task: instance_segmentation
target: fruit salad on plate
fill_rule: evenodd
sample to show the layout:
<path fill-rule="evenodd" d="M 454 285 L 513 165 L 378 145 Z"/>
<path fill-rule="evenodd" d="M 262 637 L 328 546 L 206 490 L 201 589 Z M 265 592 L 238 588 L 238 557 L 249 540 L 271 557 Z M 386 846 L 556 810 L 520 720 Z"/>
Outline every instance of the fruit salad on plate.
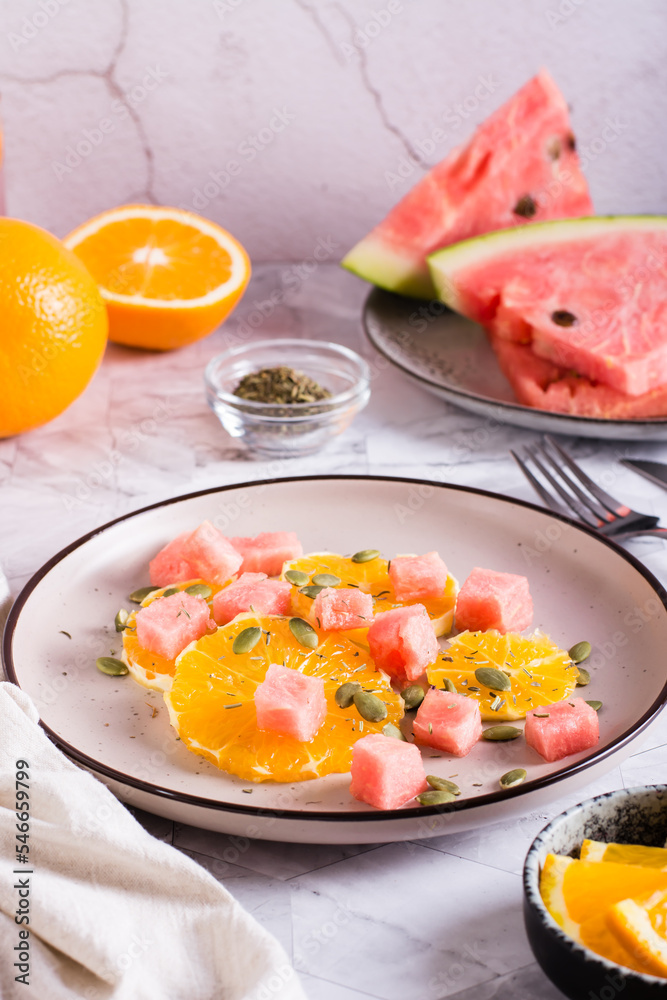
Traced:
<path fill-rule="evenodd" d="M 427 776 L 420 747 L 454 758 L 468 755 L 479 740 L 504 741 L 522 737 L 544 760 L 551 761 L 593 747 L 599 738 L 597 709 L 573 693 L 589 678 L 577 664 L 587 652 L 583 642 L 568 654 L 539 631 L 527 636 L 534 610 L 526 577 L 475 566 L 460 588 L 437 551 L 385 558 L 374 548 L 347 555 L 325 552 L 306 553 L 293 531 L 263 532 L 254 537 L 228 538 L 207 521 L 169 541 L 149 563 L 150 584 L 129 595 L 139 608 L 118 610 L 116 628 L 123 640 L 122 660 L 100 656 L 99 670 L 116 675 L 127 673 L 140 685 L 162 692 L 174 730 L 187 748 L 227 772 L 249 781 L 295 782 L 350 771 L 352 796 L 380 809 L 394 809 L 416 799 L 422 805 L 443 804 L 459 794 L 455 784 Z M 519 783 L 526 775 L 517 771 L 500 781 L 503 788 Z M 525 719 L 525 730 L 502 723 Z"/>

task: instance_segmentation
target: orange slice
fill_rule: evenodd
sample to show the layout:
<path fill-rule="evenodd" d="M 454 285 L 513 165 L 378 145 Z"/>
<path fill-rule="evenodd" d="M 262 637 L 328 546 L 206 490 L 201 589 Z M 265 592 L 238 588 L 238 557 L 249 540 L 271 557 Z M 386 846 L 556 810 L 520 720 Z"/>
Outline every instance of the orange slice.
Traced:
<path fill-rule="evenodd" d="M 452 627 L 458 587 L 456 580 L 450 575 L 442 595 L 438 597 L 402 602 L 397 601 L 388 572 L 388 561 L 380 557 L 364 562 L 354 562 L 350 556 L 324 552 L 308 554 L 284 564 L 282 578 L 288 570 L 297 570 L 306 574 L 311 582 L 313 577 L 319 574 L 331 574 L 340 580 L 336 587 L 357 587 L 374 596 L 374 614 L 401 606 L 419 603 L 425 607 L 438 637 L 449 633 Z M 305 618 L 315 624 L 312 614 L 313 599 L 302 592 L 303 587 L 293 585 L 292 606 L 294 614 Z M 345 636 L 367 648 L 367 628 L 346 631 Z"/>
<path fill-rule="evenodd" d="M 483 719 L 497 721 L 523 719 L 528 711 L 564 700 L 575 690 L 578 669 L 572 662 L 568 653 L 557 646 L 545 635 L 537 632 L 531 637 L 524 637 L 516 633 L 501 634 L 493 629 L 486 632 L 464 632 L 454 638 L 432 667 L 427 670 L 428 682 L 438 688 L 443 688 L 445 679 L 451 680 L 457 691 L 478 701 Z M 484 684 L 475 673 L 480 668 L 500 670 L 509 677 L 510 690 L 496 690 Z"/>
<path fill-rule="evenodd" d="M 136 637 L 135 626 L 136 611 L 131 611 L 122 633 L 123 648 L 121 657 L 127 666 L 130 674 L 135 681 L 146 688 L 164 691 L 169 690 L 176 669 L 175 660 L 162 657 L 140 646 Z M 209 583 L 200 579 L 194 579 L 154 590 L 141 603 L 141 607 L 146 607 L 159 597 L 164 596 L 165 592 L 183 591 L 192 586 L 202 585 L 210 587 L 211 593 L 206 602 L 211 606 L 212 598 L 222 587 L 218 584 Z"/>
<path fill-rule="evenodd" d="M 162 350 L 183 346 L 209 334 L 226 318 L 242 295 L 250 276 L 250 261 L 242 245 L 225 230 L 206 219 L 181 209 L 148 205 L 130 205 L 113 209 L 95 217 L 69 234 L 63 242 L 81 258 L 97 282 L 108 309 L 110 339 L 131 346 Z"/>
<path fill-rule="evenodd" d="M 611 906 L 606 914 L 607 927 L 640 967 L 639 971 L 646 971 L 654 975 L 667 978 L 667 891 L 660 890 L 636 899 L 625 899 Z"/>
<path fill-rule="evenodd" d="M 189 647 L 178 658 L 172 689 L 164 695 L 172 724 L 185 745 L 217 766 L 247 780 L 293 782 L 350 770 L 353 744 L 364 735 L 381 732 L 386 723 L 398 723 L 403 714 L 403 702 L 391 688 L 388 676 L 377 670 L 369 656 L 339 633 L 319 633 L 316 650 L 301 645 L 291 632 L 288 618 L 245 614 Z M 278 663 L 323 678 L 329 711 L 323 724 L 311 742 L 257 729 L 254 694 L 271 663 Z M 363 689 L 374 693 L 387 707 L 387 717 L 377 724 L 363 720 L 354 706 L 342 710 L 335 702 L 335 692 L 342 683 L 352 680 L 361 684 Z M 241 631 L 254 625 L 263 629 L 260 640 L 248 653 L 233 653 L 232 644 Z"/>
<path fill-rule="evenodd" d="M 580 860 L 638 865 L 667 871 L 667 848 L 630 844 L 606 843 L 585 839 L 582 844 L 580 855 Z"/>

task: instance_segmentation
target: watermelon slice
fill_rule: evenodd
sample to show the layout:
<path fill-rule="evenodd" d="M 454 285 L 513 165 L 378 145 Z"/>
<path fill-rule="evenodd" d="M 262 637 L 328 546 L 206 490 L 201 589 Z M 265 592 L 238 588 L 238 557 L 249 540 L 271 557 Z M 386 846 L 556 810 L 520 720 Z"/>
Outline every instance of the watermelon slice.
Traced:
<path fill-rule="evenodd" d="M 490 330 L 492 345 L 502 354 L 501 340 L 529 346 L 533 355 L 555 366 L 555 380 L 561 380 L 566 369 L 625 396 L 636 398 L 644 407 L 646 394 L 662 388 L 667 382 L 667 299 L 664 292 L 667 275 L 667 217 L 629 216 L 556 221 L 511 231 L 495 233 L 440 250 L 428 260 L 441 299 L 459 312 L 484 324 Z M 546 396 L 547 389 L 542 372 L 541 384 Z M 504 355 L 504 367 L 510 368 L 509 358 Z"/>
<path fill-rule="evenodd" d="M 418 710 L 413 723 L 413 730 L 416 742 L 439 749 L 449 754 L 460 757 L 466 756 L 482 735 L 482 724 L 479 703 L 461 694 L 430 688 Z"/>
<path fill-rule="evenodd" d="M 277 664 L 269 664 L 264 681 L 257 687 L 254 698 L 258 728 L 293 737 L 302 742 L 310 741 L 321 727 L 327 713 L 327 707 L 323 678 L 304 674 L 295 669 Z"/>
<path fill-rule="evenodd" d="M 285 615 L 289 613 L 291 602 L 291 585 L 286 581 L 268 579 L 264 573 L 242 573 L 239 578 L 218 592 L 213 599 L 213 615 L 218 625 L 224 625 L 231 621 L 240 613 L 253 611 L 259 615 Z"/>
<path fill-rule="evenodd" d="M 310 617 L 323 631 L 345 631 L 353 629 L 368 627 L 373 619 L 373 597 L 357 588 L 334 588 L 326 587 L 315 598 Z"/>
<path fill-rule="evenodd" d="M 263 532 L 254 537 L 233 537 L 229 539 L 230 543 L 243 557 L 241 572 L 262 572 L 269 576 L 279 576 L 282 571 L 283 562 L 300 557 L 303 553 L 303 548 L 295 532 L 291 531 L 281 531 L 277 532 Z"/>
<path fill-rule="evenodd" d="M 368 281 L 392 291 L 424 298 L 433 298 L 435 292 L 424 258 L 441 247 L 490 231 L 548 219 L 559 219 L 592 214 L 593 208 L 585 179 L 580 170 L 567 105 L 557 86 L 544 69 L 490 116 L 478 129 L 467 144 L 455 149 L 437 165 L 391 210 L 388 216 L 347 254 L 341 264 Z"/>
<path fill-rule="evenodd" d="M 215 583 L 226 583 L 241 567 L 242 557 L 221 532 L 220 533 L 210 521 L 205 520 L 184 541 L 181 547 L 181 556 L 196 570 L 195 574 L 205 580 Z"/>
<path fill-rule="evenodd" d="M 419 749 L 413 744 L 376 733 L 362 738 L 354 744 L 351 768 L 351 779 L 350 792 L 357 799 L 380 809 L 393 809 L 398 808 L 428 788 L 423 761 Z"/>
<path fill-rule="evenodd" d="M 179 535 L 160 550 L 156 556 L 149 562 L 149 579 L 151 584 L 157 587 L 165 587 L 172 583 L 176 583 L 195 578 L 197 574 L 194 568 L 182 555 L 182 547 L 191 532 L 187 531 Z"/>
<path fill-rule="evenodd" d="M 397 556 L 392 559 L 389 565 L 389 574 L 397 600 L 401 602 L 442 597 L 446 585 L 448 576 L 447 567 L 436 551 L 432 551 L 422 556 Z"/>
<path fill-rule="evenodd" d="M 433 626 L 423 605 L 415 604 L 391 609 L 377 614 L 367 634 L 367 639 L 371 655 L 377 667 L 399 681 L 418 679 L 427 667 L 435 662 L 439 649 Z"/>
<path fill-rule="evenodd" d="M 524 733 L 527 744 L 532 747 L 549 763 L 582 751 L 596 745 L 599 739 L 599 724 L 598 715 L 594 708 L 581 698 L 573 698 L 527 713 Z"/>
<path fill-rule="evenodd" d="M 533 616 L 533 605 L 527 578 L 524 576 L 475 567 L 462 586 L 457 597 L 455 616 L 457 630 L 482 631 L 493 629 L 503 634 L 511 631 L 520 632 L 531 624 Z"/>
<path fill-rule="evenodd" d="M 157 599 L 147 606 L 139 609 L 136 614 L 135 623 L 137 641 L 142 648 L 170 660 L 174 659 L 188 644 L 215 630 L 216 626 L 210 615 L 208 605 L 202 596 L 180 592 L 169 596 Z"/>

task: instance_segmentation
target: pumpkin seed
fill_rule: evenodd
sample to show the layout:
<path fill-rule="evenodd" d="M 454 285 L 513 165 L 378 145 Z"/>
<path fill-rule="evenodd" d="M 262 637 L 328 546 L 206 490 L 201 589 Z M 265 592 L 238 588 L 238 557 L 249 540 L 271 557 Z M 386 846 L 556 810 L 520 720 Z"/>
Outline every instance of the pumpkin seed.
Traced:
<path fill-rule="evenodd" d="M 335 700 L 337 705 L 341 708 L 346 709 L 352 705 L 354 696 L 358 692 L 362 690 L 360 683 L 349 681 L 342 684 L 335 692 Z"/>
<path fill-rule="evenodd" d="M 318 595 L 324 588 L 323 586 L 319 585 L 308 585 L 300 588 L 299 592 L 303 594 L 307 597 L 314 600 Z"/>
<path fill-rule="evenodd" d="M 592 645 L 587 641 L 583 641 L 575 644 L 568 652 L 570 658 L 576 665 L 584 661 L 590 656 Z"/>
<path fill-rule="evenodd" d="M 118 676 L 127 675 L 129 672 L 127 665 L 122 661 L 114 657 L 108 656 L 102 656 L 96 659 L 96 665 L 98 670 L 105 674 L 112 676 Z"/>
<path fill-rule="evenodd" d="M 114 620 L 116 632 L 122 632 L 126 627 L 127 622 L 129 617 L 129 613 L 125 609 L 121 608 L 117 613 Z"/>
<path fill-rule="evenodd" d="M 379 722 L 387 716 L 387 708 L 385 703 L 379 699 L 376 695 L 362 691 L 354 693 L 353 700 L 354 704 L 362 718 L 370 722 Z"/>
<path fill-rule="evenodd" d="M 599 712 L 603 705 L 602 701 L 596 700 L 588 700 L 586 703 L 592 707 L 596 712 Z"/>
<path fill-rule="evenodd" d="M 521 735 L 522 730 L 516 727 L 505 725 L 497 725 L 485 729 L 482 734 L 482 739 L 493 741 L 507 741 L 516 739 Z"/>
<path fill-rule="evenodd" d="M 400 728 L 391 723 L 388 723 L 383 727 L 382 734 L 388 737 L 395 738 L 402 741 L 407 741 L 405 736 Z"/>
<path fill-rule="evenodd" d="M 493 690 L 502 691 L 507 691 L 511 690 L 511 682 L 505 672 L 498 669 L 485 667 L 480 667 L 475 670 L 475 678 L 481 684 Z"/>
<path fill-rule="evenodd" d="M 531 218 L 537 213 L 537 204 L 531 195 L 527 194 L 520 198 L 513 210 L 514 214 L 518 215 L 525 218 Z"/>
<path fill-rule="evenodd" d="M 522 783 L 527 778 L 527 773 L 525 769 L 521 768 L 517 768 L 503 774 L 499 780 L 500 787 L 503 789 L 507 789 Z"/>
<path fill-rule="evenodd" d="M 249 653 L 254 648 L 261 638 L 262 631 L 259 626 L 253 626 L 243 629 L 235 638 L 232 645 L 232 652 L 238 655 Z"/>
<path fill-rule="evenodd" d="M 341 579 L 333 574 L 325 573 L 318 573 L 312 577 L 312 583 L 323 588 L 326 587 L 337 587 L 342 582 Z"/>
<path fill-rule="evenodd" d="M 459 786 L 455 783 L 447 779 L 432 775 L 427 775 L 426 779 L 429 785 L 435 790 L 450 792 L 452 795 L 457 796 L 461 794 Z"/>
<path fill-rule="evenodd" d="M 575 315 L 566 310 L 555 310 L 551 315 L 552 322 L 562 327 L 571 327 L 577 323 L 577 319 Z"/>
<path fill-rule="evenodd" d="M 590 675 L 588 671 L 583 667 L 579 667 L 577 676 L 576 681 L 576 686 L 587 686 L 590 682 Z"/>
<path fill-rule="evenodd" d="M 316 632 L 308 622 L 298 617 L 294 617 L 289 620 L 289 626 L 290 630 L 299 643 L 304 646 L 315 649 L 318 645 L 318 637 Z"/>
<path fill-rule="evenodd" d="M 287 571 L 284 574 L 286 580 L 297 587 L 301 587 L 307 585 L 309 581 L 309 575 L 299 570 L 292 569 Z"/>
<path fill-rule="evenodd" d="M 457 693 L 456 686 L 450 678 L 444 678 L 443 682 L 444 686 L 443 690 L 445 690 L 451 693 Z"/>
<path fill-rule="evenodd" d="M 212 588 L 206 584 L 194 584 L 185 588 L 185 592 L 189 594 L 206 598 L 210 597 L 212 594 Z"/>
<path fill-rule="evenodd" d="M 144 599 L 150 594 L 156 591 L 157 588 L 153 586 L 147 586 L 138 589 L 129 594 L 129 600 L 140 605 Z"/>
<path fill-rule="evenodd" d="M 423 688 L 419 685 L 412 685 L 401 691 L 401 696 L 404 702 L 406 710 L 416 709 L 421 704 L 424 699 L 424 693 Z"/>
<path fill-rule="evenodd" d="M 454 801 L 456 797 L 454 793 L 444 789 L 433 790 L 422 793 L 415 797 L 419 803 L 424 806 L 434 806 L 447 804 Z"/>
<path fill-rule="evenodd" d="M 351 561 L 358 563 L 363 563 L 368 562 L 380 557 L 381 553 L 375 549 L 365 549 L 357 552 L 351 556 Z"/>
<path fill-rule="evenodd" d="M 179 588 L 177 587 L 171 587 L 169 588 L 163 592 L 162 596 L 164 597 L 168 597 L 173 595 L 179 592 Z"/>

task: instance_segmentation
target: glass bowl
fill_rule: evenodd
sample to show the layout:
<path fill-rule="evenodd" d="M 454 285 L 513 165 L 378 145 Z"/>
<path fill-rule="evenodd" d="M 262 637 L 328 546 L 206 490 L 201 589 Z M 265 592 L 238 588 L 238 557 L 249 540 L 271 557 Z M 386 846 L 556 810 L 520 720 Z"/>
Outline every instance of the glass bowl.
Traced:
<path fill-rule="evenodd" d="M 355 416 L 368 402 L 370 395 L 370 370 L 365 361 L 353 351 L 336 343 L 292 338 L 283 338 L 257 342 L 232 348 L 214 357 L 208 364 L 204 373 L 207 401 L 225 429 L 232 437 L 239 438 L 255 454 L 273 457 L 295 457 L 314 453 L 346 428 Z M 244 376 L 261 369 L 285 366 L 306 374 L 331 392 L 331 397 L 315 402 L 284 404 L 257 402 L 234 395 L 233 391 Z"/>

